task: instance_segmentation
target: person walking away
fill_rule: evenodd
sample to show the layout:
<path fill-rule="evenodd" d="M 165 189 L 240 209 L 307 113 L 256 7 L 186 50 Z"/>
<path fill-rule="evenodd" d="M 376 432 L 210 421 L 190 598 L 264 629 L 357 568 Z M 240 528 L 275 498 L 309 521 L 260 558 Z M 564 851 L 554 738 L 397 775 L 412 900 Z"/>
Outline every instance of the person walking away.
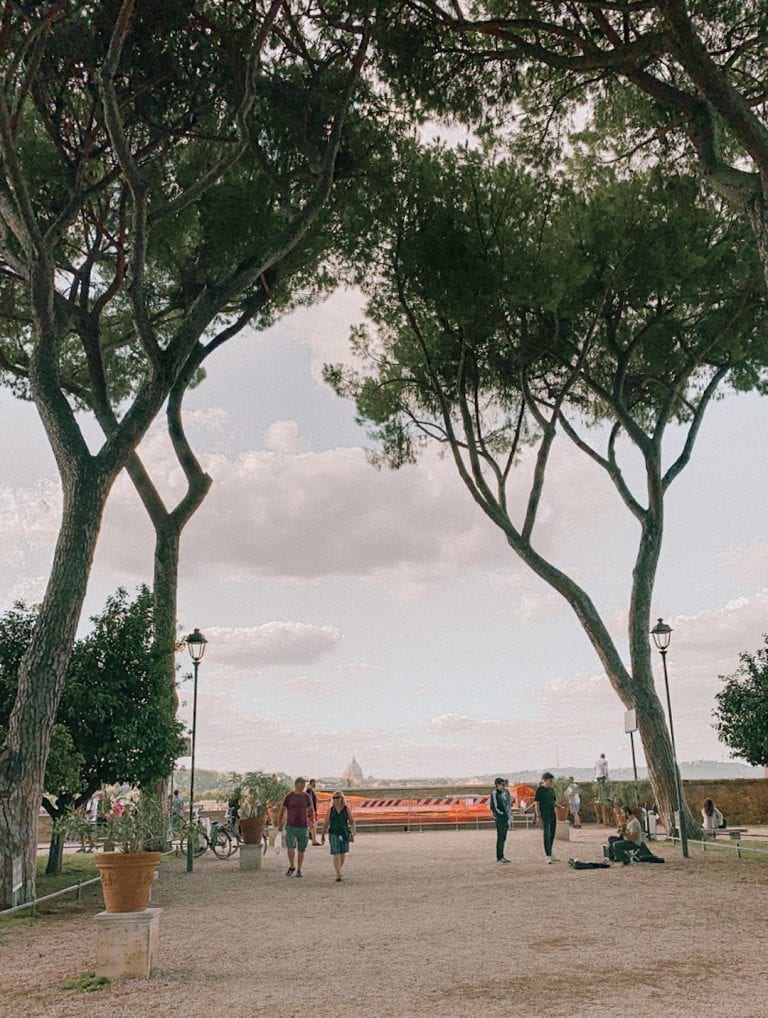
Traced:
<path fill-rule="evenodd" d="M 505 864 L 510 861 L 504 857 L 505 844 L 509 828 L 511 816 L 511 799 L 506 780 L 501 777 L 496 777 L 494 787 L 489 796 L 489 806 L 495 822 L 496 830 L 496 862 Z"/>
<path fill-rule="evenodd" d="M 305 790 L 307 781 L 302 777 L 296 777 L 294 784 L 294 790 L 286 795 L 282 803 L 278 817 L 278 832 L 285 830 L 284 841 L 288 856 L 289 867 L 285 875 L 301 877 L 303 861 L 308 842 L 308 830 L 310 821 L 314 819 L 314 815 L 311 798 Z"/>
<path fill-rule="evenodd" d="M 317 840 L 317 819 L 318 813 L 317 806 L 316 779 L 311 778 L 308 783 L 307 792 L 312 800 L 314 815 L 314 819 L 310 825 L 309 831 L 311 839 L 311 844 L 316 846 L 320 844 Z"/>
<path fill-rule="evenodd" d="M 570 777 L 568 786 L 565 791 L 565 796 L 568 801 L 573 827 L 577 829 L 581 828 L 580 809 L 580 793 L 579 788 L 573 777 Z"/>
<path fill-rule="evenodd" d="M 597 787 L 597 800 L 602 802 L 606 797 L 606 787 L 608 779 L 608 764 L 604 753 L 601 753 L 595 764 L 595 779 Z"/>
<path fill-rule="evenodd" d="M 95 838 L 96 830 L 101 818 L 101 805 L 102 793 L 99 791 L 95 791 L 88 800 L 85 807 L 85 813 L 87 817 L 90 828 L 88 835 L 80 835 L 80 847 L 77 852 L 93 852 L 95 845 Z"/>
<path fill-rule="evenodd" d="M 326 832 L 329 836 L 330 852 L 334 865 L 337 883 L 342 881 L 342 871 L 346 857 L 349 851 L 350 842 L 354 839 L 355 829 L 354 817 L 346 802 L 344 794 L 338 790 L 333 792 L 331 805 L 326 815 L 321 835 L 321 843 L 325 845 Z"/>
<path fill-rule="evenodd" d="M 556 825 L 556 817 L 555 810 L 556 794 L 553 787 L 554 775 L 548 771 L 543 773 L 535 797 L 536 822 L 542 826 L 545 856 L 549 865 L 557 861 L 552 853 L 552 847 L 555 835 Z"/>
<path fill-rule="evenodd" d="M 705 831 L 715 831 L 720 828 L 725 827 L 725 822 L 723 814 L 714 804 L 712 798 L 707 798 L 701 811 L 702 815 L 702 826 Z"/>

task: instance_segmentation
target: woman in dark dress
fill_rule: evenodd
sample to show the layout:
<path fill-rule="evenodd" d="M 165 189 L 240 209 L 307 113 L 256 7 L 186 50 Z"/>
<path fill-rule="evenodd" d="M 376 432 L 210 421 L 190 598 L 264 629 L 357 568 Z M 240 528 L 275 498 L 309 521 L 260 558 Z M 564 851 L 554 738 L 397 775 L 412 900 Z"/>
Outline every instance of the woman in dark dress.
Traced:
<path fill-rule="evenodd" d="M 321 843 L 325 844 L 326 832 L 329 836 L 330 850 L 333 861 L 337 881 L 342 881 L 342 870 L 349 848 L 350 842 L 354 837 L 355 826 L 352 814 L 341 791 L 337 790 L 333 793 L 331 804 L 326 815 L 321 836 Z"/>

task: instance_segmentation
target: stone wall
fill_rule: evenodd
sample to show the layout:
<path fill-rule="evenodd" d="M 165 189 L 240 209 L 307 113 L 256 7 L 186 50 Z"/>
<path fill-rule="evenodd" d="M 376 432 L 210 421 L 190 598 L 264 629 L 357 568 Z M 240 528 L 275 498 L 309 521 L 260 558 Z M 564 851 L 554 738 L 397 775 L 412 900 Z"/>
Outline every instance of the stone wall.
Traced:
<path fill-rule="evenodd" d="M 768 779 L 732 779 L 710 780 L 682 780 L 685 797 L 694 817 L 698 820 L 705 798 L 711 798 L 724 815 L 729 825 L 768 825 Z M 594 800 L 595 786 L 591 783 L 580 783 L 583 819 L 589 822 L 598 820 Z M 624 782 L 613 785 L 614 800 L 618 806 L 627 801 L 630 805 L 634 803 L 633 782 Z M 649 783 L 642 780 L 639 784 L 639 794 L 641 803 L 651 799 Z"/>

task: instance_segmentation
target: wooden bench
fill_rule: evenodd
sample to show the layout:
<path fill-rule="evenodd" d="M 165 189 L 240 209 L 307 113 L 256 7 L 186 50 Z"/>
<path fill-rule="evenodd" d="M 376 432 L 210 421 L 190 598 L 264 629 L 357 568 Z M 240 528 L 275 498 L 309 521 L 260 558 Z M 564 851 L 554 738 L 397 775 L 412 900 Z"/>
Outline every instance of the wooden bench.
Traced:
<path fill-rule="evenodd" d="M 703 836 L 706 837 L 716 838 L 718 834 L 727 834 L 731 840 L 741 840 L 741 835 L 749 830 L 745 827 L 729 827 L 723 828 L 719 828 L 712 830 L 703 830 Z"/>

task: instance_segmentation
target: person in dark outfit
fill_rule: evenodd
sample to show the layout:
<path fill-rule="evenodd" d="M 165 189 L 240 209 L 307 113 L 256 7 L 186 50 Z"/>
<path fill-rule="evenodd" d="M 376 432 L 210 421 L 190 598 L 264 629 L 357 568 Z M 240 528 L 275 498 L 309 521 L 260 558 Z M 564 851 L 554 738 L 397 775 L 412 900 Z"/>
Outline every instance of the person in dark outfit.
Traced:
<path fill-rule="evenodd" d="M 320 844 L 317 840 L 317 831 L 318 803 L 316 789 L 316 779 L 310 777 L 306 791 L 312 800 L 314 815 L 314 819 L 311 823 L 309 831 L 311 838 L 311 844 L 316 846 Z"/>
<path fill-rule="evenodd" d="M 510 861 L 504 857 L 504 848 L 510 822 L 511 812 L 511 798 L 506 786 L 506 782 L 504 778 L 499 777 L 495 779 L 494 788 L 489 795 L 489 804 L 496 826 L 496 862 L 504 864 Z"/>
<path fill-rule="evenodd" d="M 552 854 L 552 847 L 555 835 L 556 825 L 556 817 L 555 810 L 556 794 L 552 786 L 554 776 L 549 772 L 544 772 L 535 796 L 535 804 L 537 823 L 541 824 L 543 834 L 544 848 L 548 865 L 557 861 Z"/>
<path fill-rule="evenodd" d="M 342 880 L 342 870 L 349 848 L 350 842 L 354 837 L 355 826 L 353 817 L 342 792 L 338 790 L 333 793 L 331 805 L 326 815 L 321 835 L 321 844 L 325 843 L 326 833 L 329 833 L 330 851 L 335 868 L 337 882 Z"/>

